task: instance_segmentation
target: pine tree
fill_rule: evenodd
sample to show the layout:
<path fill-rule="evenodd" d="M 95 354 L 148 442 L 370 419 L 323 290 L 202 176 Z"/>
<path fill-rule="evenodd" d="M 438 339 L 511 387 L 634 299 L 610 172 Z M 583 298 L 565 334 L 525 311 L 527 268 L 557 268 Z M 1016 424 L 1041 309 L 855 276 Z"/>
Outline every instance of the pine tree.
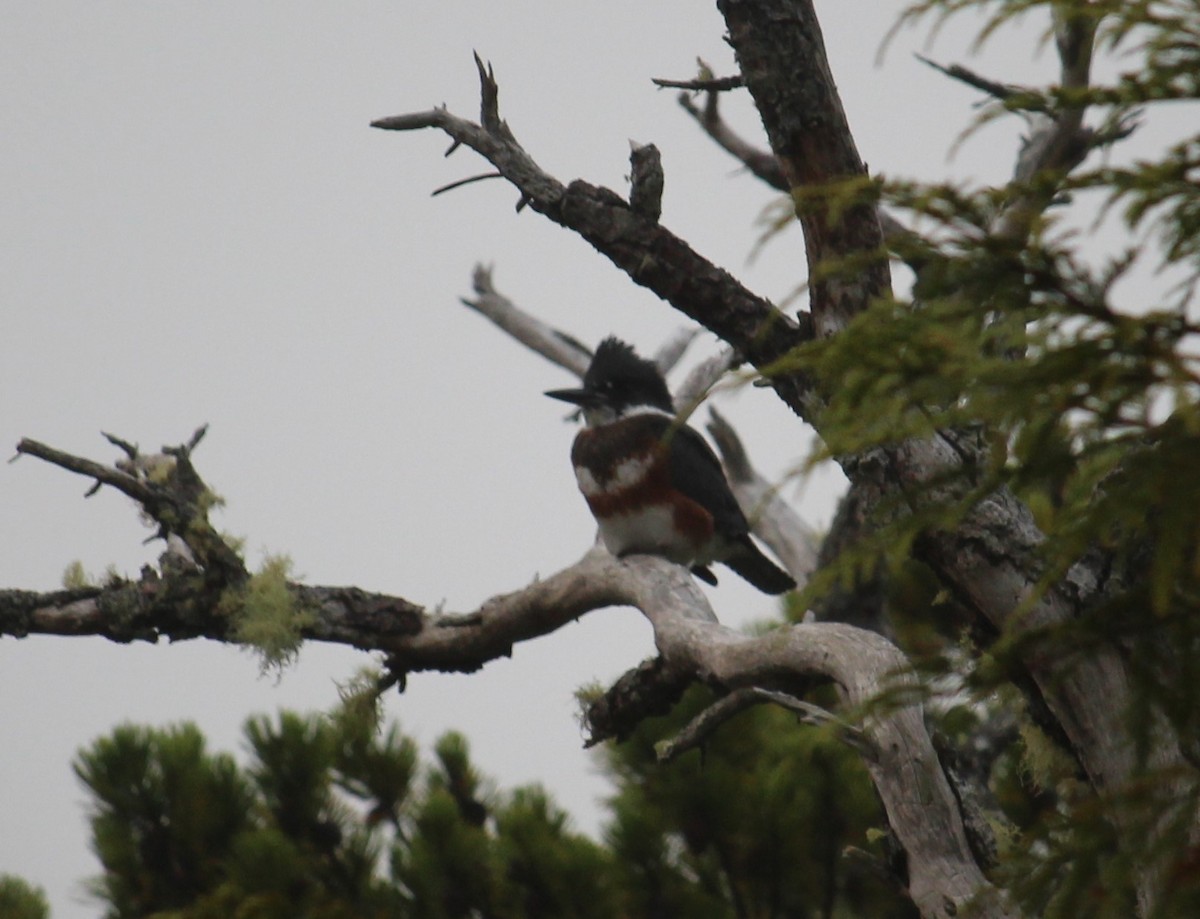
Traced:
<path fill-rule="evenodd" d="M 49 907 L 44 894 L 40 889 L 33 887 L 21 879 L 13 876 L 0 874 L 0 915 L 10 919 L 49 919 Z"/>
<path fill-rule="evenodd" d="M 706 748 L 665 769 L 655 765 L 654 746 L 712 700 L 694 691 L 678 713 L 646 724 L 628 744 L 608 751 L 602 759 L 616 787 L 603 846 L 572 831 L 570 819 L 540 786 L 497 792 L 472 764 L 466 739 L 451 732 L 435 743 L 433 762 L 422 769 L 416 745 L 394 725 L 378 730 L 361 705 L 349 705 L 330 716 L 280 715 L 250 719 L 245 728 L 252 761 L 242 768 L 227 754 L 209 753 L 195 727 L 120 728 L 80 753 L 77 771 L 92 797 L 93 843 L 105 871 L 92 885 L 111 919 L 159 915 L 190 919 L 235 915 L 329 919 L 366 916 L 456 919 L 481 915 L 509 919 L 609 919 L 680 915 L 759 919 L 794 917 L 910 917 L 913 907 L 887 876 L 877 836 L 882 817 L 865 772 L 838 738 L 801 727 L 782 712 L 762 710 L 729 727 Z"/>

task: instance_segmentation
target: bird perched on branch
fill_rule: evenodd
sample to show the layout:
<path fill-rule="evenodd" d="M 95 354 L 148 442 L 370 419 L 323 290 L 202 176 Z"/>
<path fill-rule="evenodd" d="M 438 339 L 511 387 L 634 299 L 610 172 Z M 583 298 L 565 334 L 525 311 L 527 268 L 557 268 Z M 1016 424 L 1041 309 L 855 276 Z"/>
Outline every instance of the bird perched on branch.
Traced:
<path fill-rule="evenodd" d="M 639 553 L 656 555 L 690 567 L 697 576 L 713 585 L 717 580 L 707 565 L 721 561 L 764 593 L 779 594 L 796 587 L 795 580 L 768 559 L 750 539 L 748 523 L 732 492 L 716 454 L 699 434 L 677 418 L 666 382 L 654 363 L 639 357 L 629 345 L 611 336 L 600 344 L 583 379 L 583 388 L 549 391 L 545 395 L 580 406 L 586 426 L 575 438 L 571 454 L 578 484 L 598 524 L 602 542 L 617 557 Z"/>

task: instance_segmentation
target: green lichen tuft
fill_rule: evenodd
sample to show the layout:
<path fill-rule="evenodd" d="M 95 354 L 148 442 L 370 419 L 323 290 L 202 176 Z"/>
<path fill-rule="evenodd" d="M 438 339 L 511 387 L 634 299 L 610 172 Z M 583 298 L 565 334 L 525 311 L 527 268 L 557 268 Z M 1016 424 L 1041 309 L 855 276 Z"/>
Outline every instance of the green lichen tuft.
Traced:
<path fill-rule="evenodd" d="M 210 510 L 222 508 L 226 505 L 225 498 L 210 489 L 205 488 L 197 500 L 197 506 L 203 515 L 207 515 Z"/>
<path fill-rule="evenodd" d="M 1054 790 L 1061 782 L 1074 776 L 1075 766 L 1069 756 L 1044 732 L 1031 722 L 1025 722 L 1018 728 L 1023 748 L 1022 763 L 1024 778 L 1039 790 Z"/>
<path fill-rule="evenodd" d="M 239 642 L 253 648 L 259 655 L 261 668 L 264 673 L 271 671 L 280 672 L 296 659 L 302 640 L 302 630 L 314 621 L 313 614 L 298 604 L 289 587 L 292 563 L 286 556 L 267 556 L 258 572 L 239 591 L 227 593 L 222 602 L 222 612 L 234 619 L 233 637 Z"/>
<path fill-rule="evenodd" d="M 379 704 L 381 686 L 384 682 L 384 672 L 373 667 L 364 667 L 346 682 L 337 683 L 339 702 L 333 719 L 346 723 L 354 722 L 372 735 L 379 729 L 383 712 Z"/>
<path fill-rule="evenodd" d="M 80 560 L 74 560 L 68 564 L 62 575 L 62 586 L 68 590 L 76 590 L 94 586 L 93 579 L 89 576 Z"/>

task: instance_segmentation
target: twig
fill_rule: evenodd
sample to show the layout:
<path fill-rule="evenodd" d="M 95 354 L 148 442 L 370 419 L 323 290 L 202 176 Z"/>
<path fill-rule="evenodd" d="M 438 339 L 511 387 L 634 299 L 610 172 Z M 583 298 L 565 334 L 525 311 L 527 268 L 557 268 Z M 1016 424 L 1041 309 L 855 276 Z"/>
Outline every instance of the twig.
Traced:
<path fill-rule="evenodd" d="M 507 334 L 553 363 L 581 378 L 590 362 L 591 351 L 573 337 L 550 326 L 541 320 L 522 310 L 495 289 L 492 280 L 492 268 L 477 263 L 472 274 L 472 285 L 477 296 L 473 299 L 462 298 L 460 302 L 488 318 Z"/>
<path fill-rule="evenodd" d="M 1025 92 L 1016 87 L 986 78 L 967 68 L 958 64 L 946 66 L 936 62 L 919 53 L 913 53 L 919 61 L 949 77 L 981 91 L 1001 101 L 1008 99 L 1018 92 Z"/>
<path fill-rule="evenodd" d="M 481 123 L 477 124 L 451 114 L 445 107 L 375 120 L 373 127 L 404 131 L 435 128 L 485 157 L 505 179 L 515 186 L 530 208 L 581 235 L 635 281 L 738 348 L 756 366 L 767 367 L 811 335 L 767 300 L 750 292 L 732 276 L 692 250 L 690 246 L 655 221 L 631 209 L 627 201 L 613 191 L 578 180 L 566 186 L 543 171 L 515 139 L 498 112 L 498 91 L 493 72 L 477 60 L 481 84 Z M 810 394 L 807 380 L 782 376 L 773 381 L 778 392 L 800 411 Z"/>
<path fill-rule="evenodd" d="M 875 754 L 863 732 L 820 707 L 790 695 L 757 687 L 745 687 L 728 694 L 704 710 L 671 739 L 656 744 L 656 755 L 659 763 L 669 763 L 682 754 L 703 744 L 724 723 L 747 709 L 763 703 L 773 703 L 796 713 L 802 722 L 816 726 L 835 725 L 846 742 L 861 753 L 875 758 Z"/>
<path fill-rule="evenodd" d="M 697 106 L 690 93 L 680 93 L 678 99 L 679 105 L 692 116 L 710 138 L 747 168 L 755 176 L 777 190 L 787 192 L 789 186 L 777 159 L 771 151 L 758 148 L 744 140 L 724 121 L 719 112 L 719 96 L 716 92 L 708 94 L 703 108 Z"/>
<path fill-rule="evenodd" d="M 722 376 L 736 364 L 741 361 L 734 349 L 726 346 L 716 354 L 695 365 L 675 394 L 674 401 L 677 411 L 683 415 L 691 415 Z"/>
<path fill-rule="evenodd" d="M 23 438 L 16 447 L 17 454 L 36 457 L 64 469 L 95 480 L 98 485 L 109 485 L 144 506 L 160 500 L 161 496 L 150 483 L 130 473 L 61 451 L 30 438 Z M 96 492 L 94 486 L 89 494 Z"/>
<path fill-rule="evenodd" d="M 629 204 L 632 210 L 647 219 L 657 222 L 661 216 L 662 198 L 664 187 L 664 176 L 659 149 L 653 144 L 639 145 L 631 141 L 630 166 L 631 164 Z"/>
<path fill-rule="evenodd" d="M 1041 173 L 1050 170 L 1066 174 L 1079 165 L 1098 143 L 1112 143 L 1111 137 L 1098 142 L 1096 133 L 1082 126 L 1087 105 L 1071 104 L 1033 118 L 1029 135 L 1023 144 L 1014 169 L 1014 183 L 1025 184 Z M 1091 58 L 1097 21 L 1089 17 L 1063 15 L 1056 7 L 1053 13 L 1056 44 L 1060 59 L 1060 83 L 1064 90 L 1081 92 L 1089 86 Z M 993 222 L 992 235 L 1000 239 L 1024 239 L 1037 218 L 1054 198 L 1054 189 L 1019 191 Z"/>
<path fill-rule="evenodd" d="M 431 197 L 435 197 L 446 192 L 480 181 L 496 178 L 502 178 L 501 173 L 493 171 L 472 176 L 438 187 L 431 193 Z"/>
<path fill-rule="evenodd" d="M 707 429 L 718 447 L 736 498 L 750 522 L 754 534 L 767 544 L 801 587 L 817 568 L 821 538 L 780 494 L 778 488 L 767 481 L 754 469 L 736 432 L 714 407 L 709 405 L 711 420 Z"/>
<path fill-rule="evenodd" d="M 743 77 L 739 74 L 726 77 L 699 78 L 688 80 L 673 80 L 661 78 L 652 78 L 652 82 L 660 88 L 673 88 L 694 91 L 717 92 L 728 91 L 745 86 Z"/>
<path fill-rule="evenodd" d="M 675 368 L 689 346 L 699 333 L 699 329 L 694 326 L 681 326 L 668 336 L 656 351 L 653 358 L 654 362 L 661 372 L 665 375 Z"/>
<path fill-rule="evenodd" d="M 55 449 L 32 439 L 21 439 L 16 453 L 30 455 L 96 481 L 86 494 L 91 497 L 103 484 L 112 487 L 134 500 L 158 526 L 157 537 L 167 541 L 171 535 L 182 539 L 198 563 L 230 584 L 239 583 L 248 576 L 243 561 L 207 521 L 207 509 L 211 504 L 211 493 L 192 465 L 189 457 L 208 430 L 204 424 L 182 445 L 162 448 L 161 454 L 142 455 L 134 444 L 108 434 L 103 436 L 126 453 L 126 458 L 118 461 L 116 466 L 108 466 Z"/>

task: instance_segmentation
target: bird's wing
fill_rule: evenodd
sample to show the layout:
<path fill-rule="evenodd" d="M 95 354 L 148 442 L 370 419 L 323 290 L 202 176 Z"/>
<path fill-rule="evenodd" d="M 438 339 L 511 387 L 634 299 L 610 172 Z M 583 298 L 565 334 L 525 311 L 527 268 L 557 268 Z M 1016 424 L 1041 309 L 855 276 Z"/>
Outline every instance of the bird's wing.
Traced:
<path fill-rule="evenodd" d="M 664 418 L 663 435 L 668 445 L 672 479 L 677 488 L 712 514 L 716 531 L 729 539 L 748 532 L 748 524 L 731 490 L 718 457 L 701 435 L 687 425 L 680 425 Z"/>

